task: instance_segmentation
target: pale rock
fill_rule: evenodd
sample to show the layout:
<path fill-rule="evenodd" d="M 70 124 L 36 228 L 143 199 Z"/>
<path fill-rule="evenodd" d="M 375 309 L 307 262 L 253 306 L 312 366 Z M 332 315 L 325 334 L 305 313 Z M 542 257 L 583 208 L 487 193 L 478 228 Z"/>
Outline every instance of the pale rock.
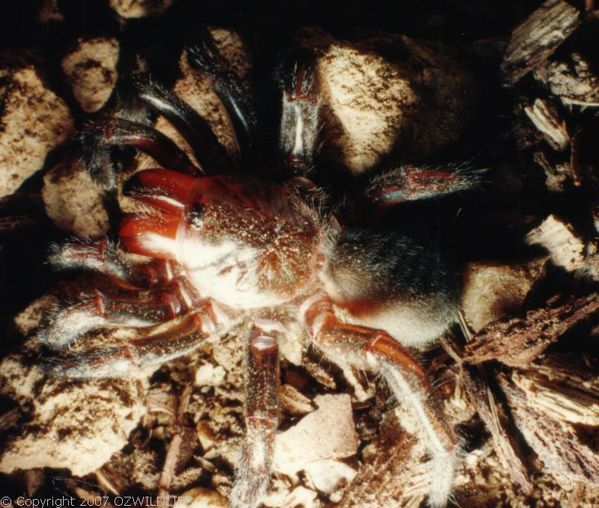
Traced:
<path fill-rule="evenodd" d="M 197 369 L 195 379 L 195 386 L 217 386 L 223 383 L 225 376 L 226 372 L 222 366 L 215 366 L 209 363 L 205 363 L 207 364 L 202 365 Z"/>
<path fill-rule="evenodd" d="M 23 405 L 29 402 L 35 397 L 36 387 L 42 382 L 44 375 L 41 369 L 36 365 L 31 365 L 24 362 L 23 357 L 19 354 L 15 353 L 7 356 L 0 361 L 0 393 L 4 396 L 9 397 L 19 404 Z M 37 339 L 32 339 L 26 343 L 34 342 L 29 346 L 32 347 L 37 343 Z"/>
<path fill-rule="evenodd" d="M 294 426 L 282 433 L 278 434 L 276 439 L 273 466 L 273 470 L 289 475 L 304 469 L 311 463 L 325 459 L 336 459 L 345 458 L 353 455 L 357 452 L 358 441 L 353 420 L 353 416 L 350 396 L 346 394 L 338 395 L 322 395 L 315 398 L 318 409 L 304 417 Z"/>
<path fill-rule="evenodd" d="M 113 379 L 86 381 L 77 381 L 61 379 L 51 379 L 46 381 L 38 396 L 34 398 L 32 420 L 23 429 L 20 435 L 9 443 L 0 460 L 0 473 L 10 473 L 14 471 L 45 467 L 69 470 L 73 475 L 84 476 L 96 470 L 106 463 L 112 455 L 127 444 L 130 433 L 138 424 L 144 413 L 144 390 L 138 382 Z"/>
<path fill-rule="evenodd" d="M 44 175 L 44 185 L 42 191 L 42 198 L 44 202 L 47 214 L 57 227 L 68 231 L 80 237 L 91 238 L 99 238 L 105 236 L 109 227 L 109 219 L 107 211 L 104 205 L 104 191 L 94 182 L 79 159 L 70 159 L 62 162 L 53 168 Z"/>
<path fill-rule="evenodd" d="M 465 277 L 464 291 L 462 297 L 462 307 L 467 324 L 477 333 L 488 324 L 520 310 L 528 294 L 536 281 L 540 279 L 544 272 L 544 257 L 534 259 L 527 263 L 513 264 L 504 264 L 484 262 L 469 263 L 465 270 Z"/>
<path fill-rule="evenodd" d="M 117 80 L 117 65 L 119 54 L 119 45 L 118 40 L 114 38 L 97 37 L 79 40 L 74 50 L 66 55 L 62 61 L 62 70 L 68 83 L 71 87 L 75 98 L 79 103 L 84 111 L 88 113 L 95 112 L 102 108 L 111 95 Z"/>
<path fill-rule="evenodd" d="M 320 29 L 311 28 L 301 30 L 299 37 L 303 45 L 313 50 L 316 55 L 316 73 L 320 86 L 324 136 L 323 156 L 357 174 L 369 171 L 395 150 L 404 155 L 424 157 L 459 139 L 469 125 L 476 103 L 476 96 L 473 78 L 461 62 L 454 48 L 440 43 L 421 41 L 397 34 L 378 33 L 353 41 L 336 39 Z"/>
<path fill-rule="evenodd" d="M 110 0 L 110 6 L 122 17 L 127 19 L 144 17 L 146 16 L 160 14 L 167 10 L 172 5 L 174 0 Z"/>
<path fill-rule="evenodd" d="M 313 485 L 318 491 L 328 495 L 335 493 L 341 486 L 349 484 L 357 474 L 356 470 L 347 465 L 342 462 L 334 460 L 326 459 L 306 465 L 305 471 Z"/>
<path fill-rule="evenodd" d="M 0 69 L 0 81 L 5 79 L 8 83 L 2 87 L 3 106 L 0 118 L 0 197 L 11 194 L 27 179 L 42 168 L 48 153 L 70 136 L 75 126 L 69 110 L 65 103 L 44 85 L 40 76 L 33 66 L 15 69 Z"/>

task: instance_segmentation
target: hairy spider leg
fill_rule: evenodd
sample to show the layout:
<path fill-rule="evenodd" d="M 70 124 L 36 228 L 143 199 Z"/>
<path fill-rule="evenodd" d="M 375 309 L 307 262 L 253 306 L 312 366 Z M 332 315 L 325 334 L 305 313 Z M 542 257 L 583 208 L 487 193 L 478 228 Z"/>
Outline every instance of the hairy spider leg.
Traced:
<path fill-rule="evenodd" d="M 204 173 L 209 174 L 227 171 L 232 169 L 232 162 L 224 147 L 218 140 L 207 121 L 198 114 L 194 109 L 172 92 L 167 89 L 162 85 L 154 81 L 146 74 L 137 74 L 134 79 L 134 84 L 141 100 L 155 111 L 161 114 L 171 122 L 193 150 L 194 155 L 201 165 Z"/>
<path fill-rule="evenodd" d="M 430 467 L 430 488 L 429 505 L 436 507 L 445 506 L 451 493 L 458 449 L 457 440 L 454 434 L 439 415 L 435 400 L 429 396 L 430 389 L 426 374 L 408 350 L 383 330 L 363 327 L 340 322 L 335 314 L 331 300 L 324 294 L 318 294 L 304 301 L 300 309 L 300 317 L 304 320 L 309 334 L 315 344 L 327 355 L 346 358 L 357 366 L 373 369 L 383 376 L 396 399 L 407 406 L 417 419 L 421 434 L 425 439 L 431 456 Z"/>
<path fill-rule="evenodd" d="M 130 340 L 123 346 L 108 348 L 102 348 L 76 355 L 66 359 L 62 358 L 47 360 L 46 365 L 50 375 L 75 378 L 99 378 L 128 376 L 144 368 L 158 365 L 187 354 L 199 347 L 209 338 L 218 333 L 227 322 L 224 314 L 211 300 L 204 300 L 193 313 L 187 315 L 164 330 L 140 339 Z"/>
<path fill-rule="evenodd" d="M 253 96 L 251 91 L 232 68 L 228 61 L 223 57 L 218 49 L 212 36 L 206 26 L 200 25 L 187 48 L 188 61 L 191 66 L 211 79 L 214 90 L 226 108 L 234 128 L 242 156 L 246 157 L 252 154 L 256 141 L 258 125 Z"/>
<path fill-rule="evenodd" d="M 485 170 L 471 170 L 463 168 L 440 168 L 422 167 L 410 165 L 403 165 L 387 171 L 375 177 L 370 183 L 367 189 L 367 195 L 371 201 L 380 207 L 389 207 L 405 202 L 437 198 L 462 192 L 474 190 L 480 187 Z"/>
<path fill-rule="evenodd" d="M 199 300 L 197 293 L 183 278 L 179 278 L 160 288 L 145 292 L 131 291 L 110 292 L 97 290 L 80 293 L 77 303 L 62 302 L 46 315 L 38 336 L 41 342 L 56 350 L 63 349 L 87 332 L 94 330 L 120 327 L 141 328 L 155 326 L 163 322 L 170 321 L 192 310 Z"/>
<path fill-rule="evenodd" d="M 286 165 L 295 175 L 304 176 L 309 172 L 313 165 L 315 155 L 318 148 L 318 140 L 320 127 L 319 120 L 320 100 L 318 95 L 312 61 L 305 55 L 299 55 L 297 51 L 288 55 L 281 65 L 279 83 L 282 89 L 281 120 L 279 134 L 279 148 Z"/>
<path fill-rule="evenodd" d="M 100 120 L 90 123 L 86 126 L 82 134 L 83 147 L 90 170 L 94 171 L 94 165 L 99 162 L 94 160 L 93 153 L 100 147 L 120 147 L 129 146 L 137 148 L 150 156 L 157 161 L 159 165 L 184 173 L 192 175 L 198 175 L 202 173 L 201 169 L 194 165 L 186 154 L 169 138 L 155 129 L 142 124 L 119 118 L 107 119 Z"/>
<path fill-rule="evenodd" d="M 39 336 L 40 340 L 54 349 L 62 349 L 87 332 L 95 329 L 117 327 L 143 327 L 154 326 L 162 322 L 171 320 L 193 309 L 194 305 L 200 301 L 200 297 L 195 290 L 179 272 L 176 265 L 167 260 L 154 260 L 147 263 L 132 263 L 124 258 L 113 244 L 105 240 L 91 242 L 69 242 L 54 248 L 50 261 L 55 267 L 62 269 L 83 269 L 96 271 L 108 276 L 113 286 L 101 291 L 93 291 L 80 294 L 76 303 L 62 302 L 46 315 Z"/>
<path fill-rule="evenodd" d="M 245 422 L 245 434 L 242 446 L 240 460 L 236 470 L 236 478 L 230 501 L 232 508 L 244 508 L 256 506 L 267 489 L 270 480 L 274 451 L 275 437 L 279 416 L 278 392 L 279 384 L 279 355 L 276 331 L 266 323 L 252 324 L 246 356 L 246 391 L 244 416 Z"/>
<path fill-rule="evenodd" d="M 92 270 L 100 272 L 110 277 L 112 282 L 123 289 L 150 288 L 164 285 L 172 281 L 178 275 L 177 266 L 169 261 L 158 259 L 143 263 L 133 263 L 124 257 L 113 242 L 104 239 L 95 241 L 72 241 L 53 246 L 49 261 L 55 269 L 64 270 Z"/>

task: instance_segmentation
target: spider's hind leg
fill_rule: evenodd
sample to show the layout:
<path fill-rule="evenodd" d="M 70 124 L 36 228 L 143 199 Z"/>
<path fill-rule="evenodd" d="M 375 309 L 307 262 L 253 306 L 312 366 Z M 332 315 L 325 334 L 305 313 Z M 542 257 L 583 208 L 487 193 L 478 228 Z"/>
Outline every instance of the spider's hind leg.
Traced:
<path fill-rule="evenodd" d="M 441 507 L 446 505 L 452 490 L 459 446 L 458 441 L 453 431 L 442 419 L 435 400 L 431 397 L 428 379 L 421 367 L 406 348 L 384 331 L 340 322 L 335 314 L 332 303 L 326 295 L 316 295 L 303 304 L 301 311 L 309 333 L 316 345 L 329 355 L 340 356 L 359 366 L 375 370 L 382 375 L 396 399 L 407 407 L 414 416 L 420 427 L 420 433 L 426 444 L 431 457 L 429 468 L 429 504 L 434 507 Z"/>

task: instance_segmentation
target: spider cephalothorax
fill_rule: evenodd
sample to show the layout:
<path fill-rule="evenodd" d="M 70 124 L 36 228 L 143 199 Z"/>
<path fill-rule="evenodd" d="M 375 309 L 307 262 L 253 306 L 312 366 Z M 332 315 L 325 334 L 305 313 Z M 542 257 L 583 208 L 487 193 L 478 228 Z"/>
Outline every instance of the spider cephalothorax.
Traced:
<path fill-rule="evenodd" d="M 91 126 L 83 138 L 94 143 L 84 147 L 89 169 L 109 187 L 116 181 L 106 163 L 106 146 L 136 146 L 149 154 L 163 167 L 139 172 L 127 181 L 123 192 L 153 212 L 131 213 L 122 218 L 118 235 L 121 247 L 109 241 L 67 243 L 56 248 L 51 261 L 61 268 L 96 269 L 111 278 L 113 289 L 92 292 L 75 303 L 64 303 L 47 318 L 40 335 L 49 348 L 61 350 L 85 332 L 105 327 L 134 327 L 143 330 L 144 337 L 113 348 L 84 352 L 68 360 L 52 362 L 52 373 L 74 377 L 124 376 L 132 370 L 160 364 L 189 352 L 226 332 L 240 314 L 252 318 L 247 353 L 246 435 L 231 500 L 233 506 L 256 506 L 268 485 L 277 420 L 278 353 L 277 340 L 286 324 L 273 318 L 272 309 L 284 307 L 286 314 L 301 323 L 311 341 L 324 353 L 382 374 L 397 399 L 413 411 L 431 453 L 430 504 L 443 506 L 450 495 L 457 447 L 453 431 L 443 422 L 428 391 L 428 382 L 422 369 L 400 341 L 416 347 L 437 338 L 456 319 L 459 285 L 457 272 L 447 260 L 444 249 L 427 235 L 409 203 L 428 200 L 474 187 L 477 178 L 461 171 L 400 167 L 370 181 L 363 190 L 360 206 L 374 213 L 357 224 L 326 212 L 305 197 L 315 187 L 308 178 L 318 137 L 318 88 L 308 64 L 301 58 L 282 66 L 282 119 L 278 157 L 286 162 L 289 178 L 276 181 L 237 170 L 204 122 L 190 107 L 160 85 L 146 78 L 137 80 L 137 98 L 170 120 L 192 147 L 203 168 L 196 167 L 176 145 L 149 127 L 124 119 L 107 119 Z M 188 52 L 191 63 L 211 77 L 238 133 L 240 147 L 247 151 L 256 145 L 256 120 L 243 86 L 219 54 L 207 32 Z M 401 216 L 403 205 L 409 220 L 376 219 L 392 208 Z M 154 259 L 145 263 L 131 263 L 122 250 Z"/>

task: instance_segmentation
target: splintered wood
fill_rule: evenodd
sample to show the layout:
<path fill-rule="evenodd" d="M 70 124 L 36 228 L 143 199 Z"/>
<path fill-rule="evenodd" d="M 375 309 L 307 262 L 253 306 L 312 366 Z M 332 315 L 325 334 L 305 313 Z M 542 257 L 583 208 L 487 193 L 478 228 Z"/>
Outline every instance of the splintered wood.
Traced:
<path fill-rule="evenodd" d="M 477 335 L 467 345 L 464 351 L 464 360 L 472 364 L 477 364 L 490 360 L 497 360 L 507 365 L 516 367 L 527 366 L 550 345 L 574 326 L 588 319 L 595 319 L 599 314 L 599 298 L 595 293 L 585 297 L 576 298 L 557 306 L 541 308 L 529 311 L 524 318 L 514 318 L 498 321 L 490 325 Z"/>
<path fill-rule="evenodd" d="M 530 405 L 526 392 L 520 389 L 505 375 L 499 375 L 498 380 L 500 385 L 506 395 L 515 422 L 528 443 L 543 462 L 547 471 L 551 473 L 563 487 L 571 487 L 576 482 L 584 482 L 593 486 L 599 486 L 599 457 L 594 451 L 584 444 L 570 425 L 560 420 L 551 418 L 546 414 L 540 412 Z"/>
<path fill-rule="evenodd" d="M 523 457 L 522 453 L 509 430 L 509 421 L 503 409 L 497 402 L 488 382 L 487 374 L 483 367 L 464 369 L 462 373 L 462 380 L 467 396 L 476 408 L 481 419 L 492 436 L 494 448 L 502 464 L 514 483 L 520 486 L 523 492 L 530 493 L 533 487 Z"/>
<path fill-rule="evenodd" d="M 578 27 L 581 21 L 580 12 L 564 0 L 549 0 L 544 3 L 519 25 L 513 30 L 501 67 L 506 85 L 513 85 L 525 75 L 548 58 Z"/>
<path fill-rule="evenodd" d="M 549 104 L 544 100 L 539 98 L 534 101 L 532 106 L 525 107 L 525 111 L 527 115 L 533 123 L 542 134 L 547 142 L 556 150 L 565 150 L 568 146 L 570 142 L 570 138 L 564 120 L 560 118 L 556 109 Z"/>

